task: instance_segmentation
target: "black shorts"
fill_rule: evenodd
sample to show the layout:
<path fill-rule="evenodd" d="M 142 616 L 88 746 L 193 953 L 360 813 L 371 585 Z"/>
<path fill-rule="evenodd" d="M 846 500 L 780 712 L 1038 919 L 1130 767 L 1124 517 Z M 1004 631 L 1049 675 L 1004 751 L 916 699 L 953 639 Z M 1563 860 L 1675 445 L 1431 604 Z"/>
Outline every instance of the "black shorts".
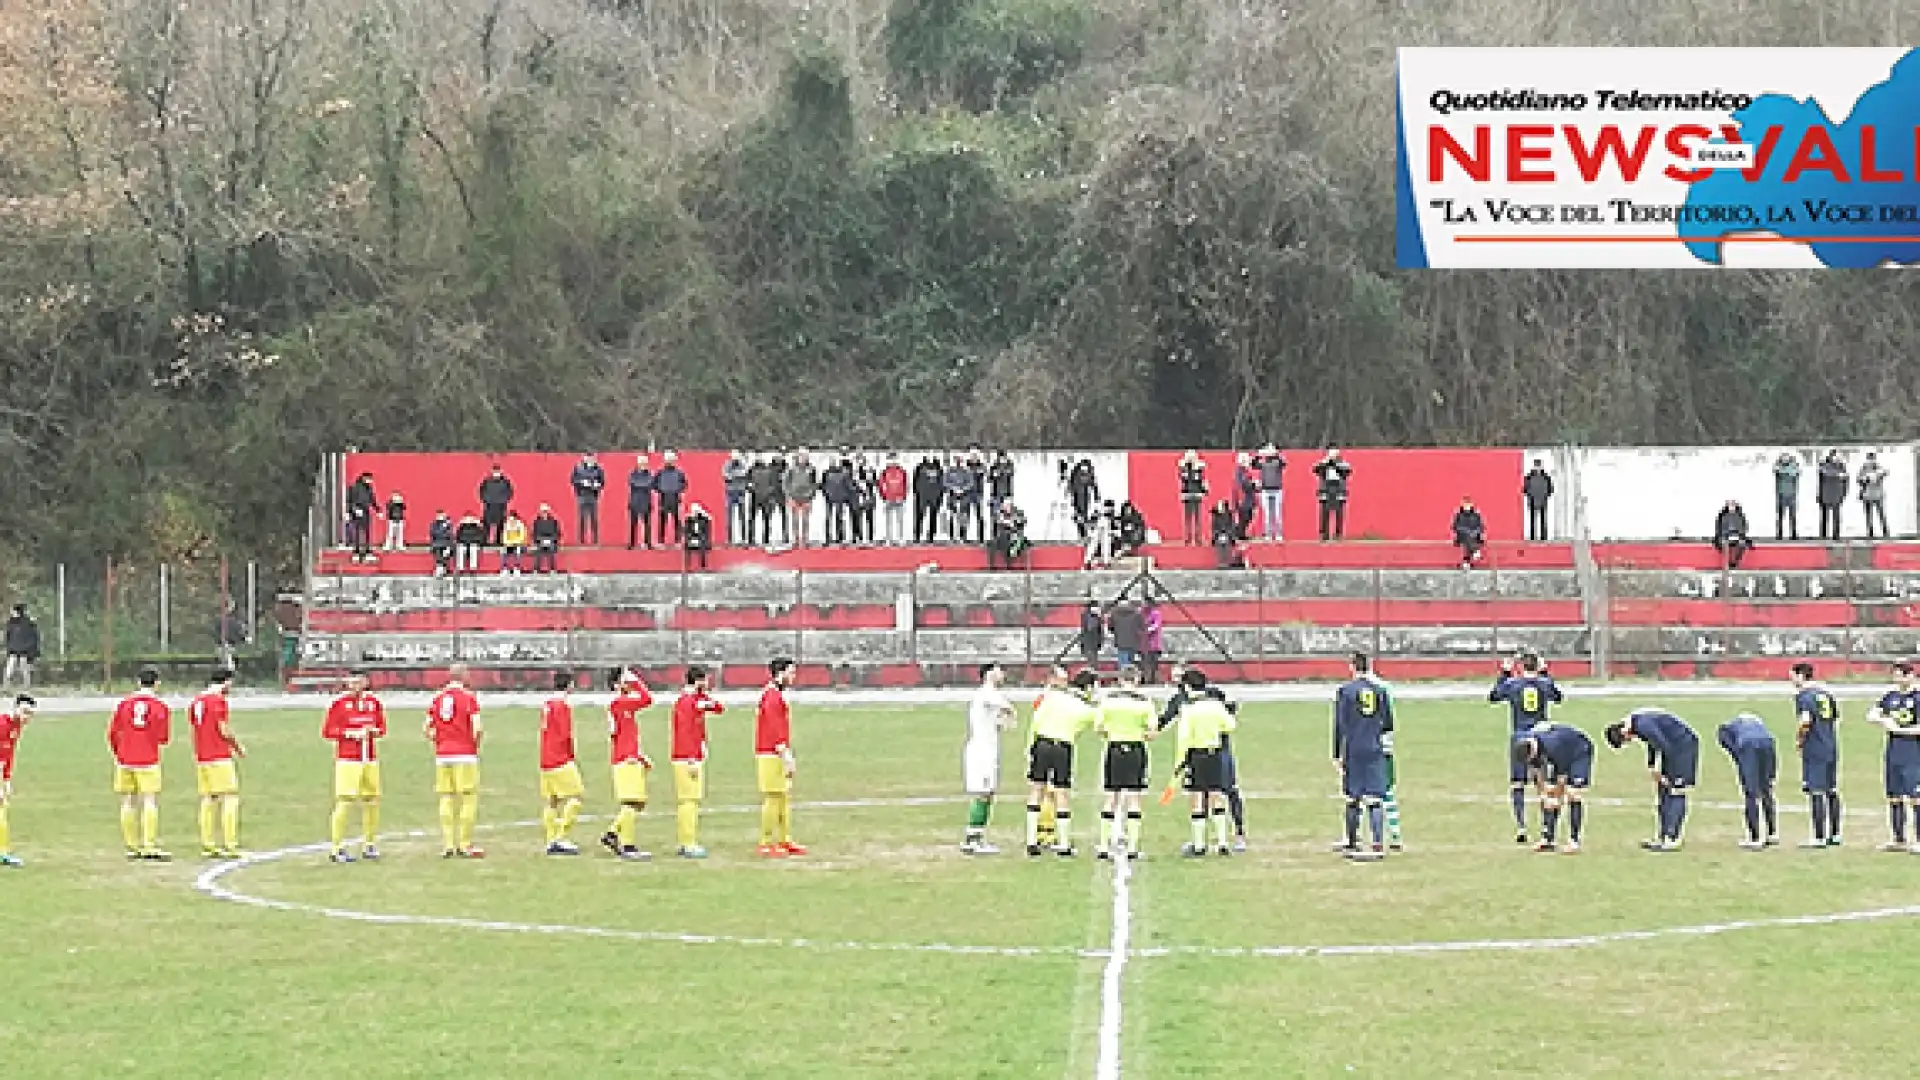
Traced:
<path fill-rule="evenodd" d="M 1204 793 L 1224 791 L 1224 765 L 1221 750 L 1196 748 L 1188 751 L 1185 762 L 1186 772 L 1185 789 L 1190 792 Z"/>
<path fill-rule="evenodd" d="M 1055 788 L 1066 789 L 1072 787 L 1072 766 L 1073 746 L 1069 743 L 1047 738 L 1037 738 L 1030 748 L 1028 779 L 1030 783 L 1047 785 Z"/>
<path fill-rule="evenodd" d="M 1114 742 L 1107 745 L 1104 762 L 1104 790 L 1111 792 L 1118 791 L 1144 791 L 1148 785 L 1148 755 L 1146 745 L 1142 742 Z"/>

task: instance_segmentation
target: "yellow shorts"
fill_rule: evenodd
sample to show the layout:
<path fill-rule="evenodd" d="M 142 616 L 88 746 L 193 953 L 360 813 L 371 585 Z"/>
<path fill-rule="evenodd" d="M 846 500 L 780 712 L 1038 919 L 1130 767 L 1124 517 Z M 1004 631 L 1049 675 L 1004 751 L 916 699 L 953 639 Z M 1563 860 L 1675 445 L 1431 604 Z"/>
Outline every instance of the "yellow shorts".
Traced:
<path fill-rule="evenodd" d="M 636 760 L 614 764 L 612 771 L 615 799 L 622 804 L 644 805 L 647 801 L 649 773 L 647 766 Z"/>
<path fill-rule="evenodd" d="M 479 769 L 477 762 L 455 764 L 436 764 L 436 793 L 442 795 L 472 795 L 477 792 Z"/>
<path fill-rule="evenodd" d="M 149 766 L 136 768 L 116 767 L 113 788 L 115 794 L 128 795 L 132 794 L 149 795 L 158 795 L 162 789 L 162 774 L 159 766 Z"/>
<path fill-rule="evenodd" d="M 560 767 L 541 771 L 540 785 L 541 797 L 546 800 L 556 800 L 579 799 L 584 795 L 584 787 L 577 764 L 569 763 Z"/>
<path fill-rule="evenodd" d="M 379 762 L 368 762 L 336 761 L 334 778 L 334 798 L 339 799 L 378 799 L 381 795 L 381 775 Z"/>
<path fill-rule="evenodd" d="M 764 795 L 788 794 L 791 790 L 792 784 L 786 773 L 784 759 L 778 755 L 757 755 L 756 760 L 756 768 L 759 792 Z"/>
<path fill-rule="evenodd" d="M 203 797 L 216 796 L 231 796 L 239 794 L 239 786 L 237 768 L 234 762 L 199 763 L 196 768 L 199 795 Z"/>
<path fill-rule="evenodd" d="M 676 801 L 703 801 L 705 794 L 705 776 L 703 763 L 673 762 Z"/>

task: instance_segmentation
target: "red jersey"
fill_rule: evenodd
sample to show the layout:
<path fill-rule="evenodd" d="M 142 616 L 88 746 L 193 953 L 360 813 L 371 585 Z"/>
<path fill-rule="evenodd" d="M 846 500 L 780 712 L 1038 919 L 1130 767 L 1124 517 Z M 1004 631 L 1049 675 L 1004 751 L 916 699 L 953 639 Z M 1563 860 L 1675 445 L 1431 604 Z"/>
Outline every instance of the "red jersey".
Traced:
<path fill-rule="evenodd" d="M 706 736 L 706 716 L 725 712 L 722 704 L 703 691 L 689 690 L 682 693 L 674 704 L 671 726 L 671 757 L 674 762 L 695 763 L 704 762 L 707 753 Z"/>
<path fill-rule="evenodd" d="M 474 694 L 466 688 L 450 686 L 434 696 L 428 711 L 429 726 L 437 757 L 443 759 L 478 758 L 478 726 L 480 707 Z"/>
<path fill-rule="evenodd" d="M 229 704 L 226 695 L 209 690 L 197 696 L 189 706 L 189 717 L 193 735 L 195 759 L 198 764 L 209 764 L 229 762 L 233 759 L 233 752 L 227 736 L 227 725 L 229 717 Z"/>
<path fill-rule="evenodd" d="M 108 742 L 117 764 L 124 768 L 144 768 L 157 766 L 160 762 L 161 749 L 171 741 L 170 708 L 149 690 L 142 689 L 123 699 L 116 708 L 109 725 Z"/>
<path fill-rule="evenodd" d="M 755 750 L 756 754 L 763 755 L 781 754 L 790 747 L 790 711 L 783 690 L 778 686 L 770 682 L 764 689 L 757 706 Z"/>
<path fill-rule="evenodd" d="M 608 706 L 612 764 L 617 764 L 645 760 L 641 745 L 639 713 L 654 702 L 644 685 L 621 692 Z"/>
<path fill-rule="evenodd" d="M 336 759 L 343 762 L 368 763 L 378 760 L 374 739 L 387 735 L 387 724 L 382 703 L 370 693 L 350 693 L 341 694 L 329 705 L 323 725 L 322 737 L 336 743 Z M 371 733 L 363 738 L 353 734 L 362 731 Z"/>
<path fill-rule="evenodd" d="M 558 769 L 575 762 L 572 707 L 564 697 L 555 696 L 543 705 L 539 743 L 539 768 L 543 770 Z"/>
<path fill-rule="evenodd" d="M 25 725 L 11 714 L 0 713 L 0 782 L 10 781 L 12 777 L 18 740 Z"/>

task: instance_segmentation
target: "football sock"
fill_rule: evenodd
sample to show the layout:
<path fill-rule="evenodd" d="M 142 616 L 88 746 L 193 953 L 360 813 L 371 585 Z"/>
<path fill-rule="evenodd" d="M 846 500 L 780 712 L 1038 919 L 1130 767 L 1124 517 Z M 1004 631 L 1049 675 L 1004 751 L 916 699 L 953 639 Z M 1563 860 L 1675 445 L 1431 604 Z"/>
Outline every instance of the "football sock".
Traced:
<path fill-rule="evenodd" d="M 1745 822 L 1749 839 L 1756 841 L 1761 840 L 1760 825 L 1760 801 L 1757 795 L 1749 793 L 1745 795 L 1744 812 Z"/>
<path fill-rule="evenodd" d="M 1836 789 L 1826 792 L 1826 798 L 1829 821 L 1828 835 L 1833 838 L 1842 835 L 1842 808 L 1841 799 Z"/>
<path fill-rule="evenodd" d="M 1580 840 L 1583 832 L 1585 811 L 1584 803 L 1580 801 L 1572 801 L 1569 808 L 1569 840 L 1577 844 Z"/>
<path fill-rule="evenodd" d="M 198 821 L 200 839 L 203 850 L 215 850 L 219 848 L 219 838 L 217 832 L 220 808 L 218 800 L 210 797 L 204 797 L 200 800 Z"/>
<path fill-rule="evenodd" d="M 120 814 L 120 823 L 125 848 L 130 851 L 140 850 L 140 821 L 139 810 L 133 805 L 123 803 Z"/>
<path fill-rule="evenodd" d="M 623 805 L 616 814 L 614 822 L 613 831 L 622 847 L 634 847 L 637 822 L 637 811 L 632 805 Z"/>
<path fill-rule="evenodd" d="M 558 836 L 558 814 L 551 802 L 541 805 L 541 821 L 545 843 L 551 845 Z"/>
<path fill-rule="evenodd" d="M 1237 786 L 1229 789 L 1226 793 L 1227 808 L 1231 815 L 1235 835 L 1245 835 L 1244 804 L 1240 791 Z"/>
<path fill-rule="evenodd" d="M 459 847 L 463 850 L 472 847 L 477 818 L 477 795 L 467 795 L 460 799 L 459 814 Z"/>
<path fill-rule="evenodd" d="M 784 794 L 779 797 L 779 839 L 785 843 L 792 843 L 793 839 L 792 820 L 792 800 L 790 794 Z"/>
<path fill-rule="evenodd" d="M 1668 794 L 1668 821 L 1666 837 L 1669 841 L 1680 842 L 1687 812 L 1687 797 L 1678 791 Z"/>
<path fill-rule="evenodd" d="M 1026 809 L 1026 842 L 1029 847 L 1037 845 L 1039 836 L 1039 825 L 1041 813 L 1039 804 L 1029 803 Z"/>
<path fill-rule="evenodd" d="M 1124 826 L 1124 834 L 1127 846 L 1130 851 L 1140 851 L 1140 841 L 1143 822 L 1142 812 L 1138 810 L 1131 810 L 1127 814 Z"/>
<path fill-rule="evenodd" d="M 1513 817 L 1517 831 L 1525 831 L 1526 826 L 1525 787 L 1516 785 L 1511 788 L 1510 797 Z"/>
<path fill-rule="evenodd" d="M 332 847 L 337 850 L 343 847 L 346 834 L 349 804 L 347 800 L 336 800 L 329 821 L 329 831 Z"/>
<path fill-rule="evenodd" d="M 157 849 L 159 842 L 159 811 L 156 803 L 150 800 L 142 807 L 140 816 L 141 846 L 148 850 Z"/>
<path fill-rule="evenodd" d="M 1217 804 L 1212 807 L 1212 818 L 1216 843 L 1222 847 L 1227 846 L 1231 835 L 1230 829 L 1231 825 L 1230 816 L 1225 806 Z"/>
<path fill-rule="evenodd" d="M 1906 836 L 1907 805 L 1903 800 L 1896 799 L 1889 802 L 1889 817 L 1893 840 L 1904 844 Z"/>
<path fill-rule="evenodd" d="M 582 807 L 581 799 L 567 799 L 560 809 L 556 840 L 564 840 L 569 838 L 581 813 Z"/>
<path fill-rule="evenodd" d="M 761 810 L 760 835 L 760 845 L 767 846 L 776 842 L 779 825 L 779 812 L 776 795 L 764 795 Z"/>
<path fill-rule="evenodd" d="M 1377 846 L 1383 842 L 1384 836 L 1384 810 L 1382 805 L 1377 802 L 1368 803 L 1367 812 L 1370 832 L 1373 842 Z"/>
<path fill-rule="evenodd" d="M 5 803 L 0 803 L 0 854 L 10 853 L 10 825 L 8 817 L 8 809 Z"/>
<path fill-rule="evenodd" d="M 1400 813 L 1396 792 L 1392 785 L 1392 759 L 1388 758 L 1390 785 L 1384 800 L 1387 839 L 1390 844 L 1399 845 L 1402 839 Z"/>
<path fill-rule="evenodd" d="M 1072 846 L 1071 835 L 1071 812 L 1065 800 L 1057 801 L 1057 809 L 1054 816 L 1055 830 L 1055 845 L 1059 848 L 1068 848 Z"/>
<path fill-rule="evenodd" d="M 691 800 L 678 801 L 676 812 L 676 826 L 678 843 L 681 848 L 690 848 L 697 845 L 697 835 L 699 808 L 699 802 Z"/>
<path fill-rule="evenodd" d="M 1196 849 L 1204 849 L 1206 845 L 1206 836 L 1207 814 L 1203 809 L 1192 812 L 1190 821 L 1191 837 L 1191 846 Z"/>
<path fill-rule="evenodd" d="M 361 801 L 361 812 L 363 832 L 363 845 L 368 847 L 375 846 L 380 818 L 380 803 L 376 800 Z"/>
<path fill-rule="evenodd" d="M 456 828 L 457 812 L 455 796 L 442 794 L 439 798 L 439 819 L 443 841 L 443 849 L 452 850 L 457 848 L 457 839 Z"/>
<path fill-rule="evenodd" d="M 1766 828 L 1766 837 L 1776 837 L 1778 833 L 1777 818 L 1777 803 L 1774 793 L 1770 789 L 1762 793 L 1760 798 L 1761 808 Z"/>
<path fill-rule="evenodd" d="M 1115 812 L 1111 810 L 1103 810 L 1100 815 L 1101 823 L 1096 842 L 1103 848 L 1110 844 L 1118 844 L 1124 839 L 1115 825 L 1116 817 Z"/>
<path fill-rule="evenodd" d="M 1541 820 L 1541 837 L 1543 842 L 1550 844 L 1554 842 L 1561 811 L 1557 808 L 1543 808 Z"/>
<path fill-rule="evenodd" d="M 1809 809 L 1813 839 L 1824 840 L 1827 835 L 1828 818 L 1827 820 L 1826 797 L 1824 792 L 1815 791 L 1809 793 Z"/>
<path fill-rule="evenodd" d="M 1357 846 L 1358 842 L 1360 815 L 1360 806 L 1354 802 L 1347 802 L 1344 813 L 1344 821 L 1345 839 L 1348 846 Z"/>
<path fill-rule="evenodd" d="M 992 800 L 985 798 L 974 798 L 969 806 L 968 825 L 970 830 L 984 830 L 989 823 L 992 805 Z"/>
<path fill-rule="evenodd" d="M 237 850 L 240 845 L 239 837 L 240 799 L 236 794 L 222 799 L 222 823 L 226 849 Z"/>

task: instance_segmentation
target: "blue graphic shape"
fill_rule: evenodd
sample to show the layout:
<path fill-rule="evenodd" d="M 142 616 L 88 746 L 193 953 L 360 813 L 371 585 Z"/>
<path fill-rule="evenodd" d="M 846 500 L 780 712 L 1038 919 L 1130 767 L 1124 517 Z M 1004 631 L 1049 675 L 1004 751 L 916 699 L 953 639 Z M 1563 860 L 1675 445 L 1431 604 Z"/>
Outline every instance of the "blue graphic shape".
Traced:
<path fill-rule="evenodd" d="M 1416 202 L 1408 153 L 1404 115 L 1404 87 L 1396 64 L 1396 114 L 1397 156 L 1395 241 L 1397 267 L 1403 269 L 1419 269 L 1430 268 Z"/>
<path fill-rule="evenodd" d="M 1839 269 L 1920 263 L 1920 195 L 1920 160 L 1916 160 L 1916 124 L 1920 124 L 1920 48 L 1898 59 L 1888 79 L 1862 92 L 1845 122 L 1836 126 L 1818 102 L 1765 93 L 1732 115 L 1743 141 L 1758 151 L 1770 128 L 1779 133 L 1760 177 L 1749 180 L 1743 170 L 1721 170 L 1691 185 L 1686 205 L 1692 209 L 1750 207 L 1756 221 L 1751 224 L 1682 221 L 1677 230 L 1693 256 L 1713 265 L 1723 263 L 1723 239 L 1732 234 L 1768 232 L 1803 241 L 1821 264 Z M 1785 174 L 1810 131 L 1823 128 L 1847 177 L 1844 181 L 1825 168 L 1806 169 L 1790 184 Z M 1822 202 L 1829 207 L 1864 208 L 1865 220 L 1816 213 Z M 1901 174 L 1897 181 L 1869 181 L 1862 178 L 1867 170 Z M 1872 160 L 1863 156 L 1863 134 L 1872 132 Z"/>

